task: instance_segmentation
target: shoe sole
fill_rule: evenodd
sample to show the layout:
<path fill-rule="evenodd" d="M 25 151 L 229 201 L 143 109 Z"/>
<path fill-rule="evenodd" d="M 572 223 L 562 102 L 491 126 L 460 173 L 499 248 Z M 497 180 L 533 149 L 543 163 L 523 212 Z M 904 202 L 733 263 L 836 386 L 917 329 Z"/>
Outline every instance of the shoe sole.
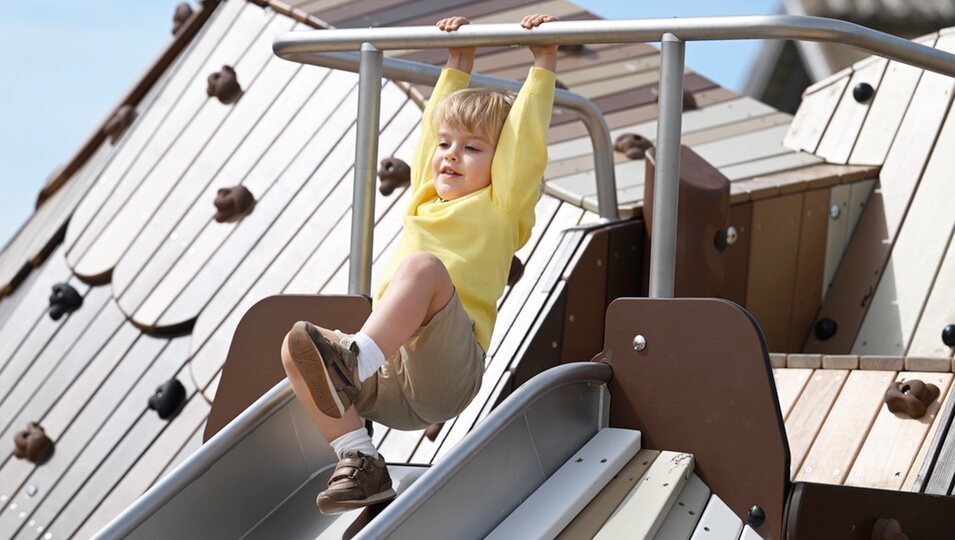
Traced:
<path fill-rule="evenodd" d="M 364 499 L 348 501 L 336 501 L 326 496 L 320 494 L 316 501 L 318 508 L 323 514 L 330 515 L 339 514 L 348 511 L 388 501 L 396 497 L 396 493 L 393 488 L 375 494 Z"/>
<path fill-rule="evenodd" d="M 322 413 L 334 418 L 341 418 L 345 412 L 345 408 L 331 379 L 321 355 L 307 330 L 307 323 L 303 321 L 298 321 L 289 333 L 288 343 L 289 351 L 300 374 L 305 382 L 310 396 Z"/>

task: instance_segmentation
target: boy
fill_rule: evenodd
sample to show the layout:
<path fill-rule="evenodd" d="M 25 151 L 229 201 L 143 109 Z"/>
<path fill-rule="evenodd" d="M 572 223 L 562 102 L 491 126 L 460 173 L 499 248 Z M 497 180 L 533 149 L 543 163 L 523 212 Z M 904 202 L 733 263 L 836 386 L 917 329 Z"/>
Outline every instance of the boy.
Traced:
<path fill-rule="evenodd" d="M 452 48 L 444 70 L 425 109 L 412 165 L 412 199 L 406 212 L 402 239 L 375 296 L 374 310 L 357 335 L 347 336 L 300 321 L 294 325 L 282 345 L 282 360 L 292 388 L 341 459 L 326 488 L 315 500 L 323 513 L 335 513 L 388 500 L 395 495 L 386 467 L 363 426 L 362 417 L 397 429 L 412 430 L 448 420 L 461 412 L 478 392 L 496 314 L 496 302 L 503 291 L 512 256 L 530 237 L 539 187 L 546 163 L 546 134 L 553 106 L 557 45 L 533 46 L 534 64 L 517 98 L 486 89 L 466 89 L 475 58 L 474 48 Z M 441 30 L 451 32 L 470 22 L 464 17 L 450 17 L 436 23 Z M 558 18 L 548 15 L 529 15 L 520 22 L 528 30 Z"/>

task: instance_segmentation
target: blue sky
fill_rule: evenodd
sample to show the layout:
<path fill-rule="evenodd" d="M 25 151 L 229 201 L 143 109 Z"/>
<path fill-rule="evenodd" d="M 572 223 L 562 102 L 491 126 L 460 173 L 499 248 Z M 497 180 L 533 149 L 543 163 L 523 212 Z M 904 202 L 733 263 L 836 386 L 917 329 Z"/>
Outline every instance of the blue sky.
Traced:
<path fill-rule="evenodd" d="M 58 0 L 51 2 L 8 2 L 0 19 L 0 65 L 4 74 L 0 90 L 0 187 L 0 246 L 4 245 L 33 212 L 36 197 L 51 172 L 67 161 L 134 83 L 170 39 L 172 15 L 178 0 Z M 580 5 L 607 19 L 621 19 L 760 14 L 776 13 L 780 0 L 678 0 L 650 2 L 630 0 L 575 0 Z M 692 43 L 687 46 L 687 65 L 727 88 L 740 91 L 757 49 L 758 42 Z"/>

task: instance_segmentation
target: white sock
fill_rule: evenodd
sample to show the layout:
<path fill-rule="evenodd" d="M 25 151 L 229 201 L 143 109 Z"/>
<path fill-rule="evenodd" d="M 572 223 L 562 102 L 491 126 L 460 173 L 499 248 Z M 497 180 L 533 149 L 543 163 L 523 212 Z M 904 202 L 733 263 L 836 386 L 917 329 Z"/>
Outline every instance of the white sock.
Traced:
<path fill-rule="evenodd" d="M 347 433 L 337 438 L 330 443 L 336 454 L 340 459 L 346 450 L 358 450 L 364 454 L 374 458 L 378 458 L 378 453 L 366 429 L 363 427 Z"/>
<path fill-rule="evenodd" d="M 358 373 L 359 379 L 363 382 L 374 374 L 385 362 L 385 358 L 381 350 L 371 337 L 361 332 L 353 335 L 353 340 L 358 346 L 359 351 L 358 356 Z"/>

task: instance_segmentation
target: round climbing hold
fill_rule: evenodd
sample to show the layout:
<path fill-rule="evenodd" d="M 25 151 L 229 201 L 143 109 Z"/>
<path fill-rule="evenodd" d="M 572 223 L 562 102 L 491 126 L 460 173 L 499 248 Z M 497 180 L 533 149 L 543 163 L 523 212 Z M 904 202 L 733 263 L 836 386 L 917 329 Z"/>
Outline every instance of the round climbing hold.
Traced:
<path fill-rule="evenodd" d="M 629 158 L 633 160 L 643 159 L 647 150 L 653 147 L 653 144 L 646 138 L 637 133 L 623 133 L 616 138 L 614 142 L 614 150 L 623 153 Z"/>
<path fill-rule="evenodd" d="M 861 82 L 856 85 L 853 89 L 853 98 L 859 103 L 866 103 L 871 100 L 875 92 L 874 88 L 869 83 Z"/>
<path fill-rule="evenodd" d="M 903 533 L 900 522 L 895 519 L 889 518 L 883 518 L 875 521 L 873 527 L 871 536 L 872 540 L 907 540 L 908 536 Z"/>
<path fill-rule="evenodd" d="M 44 429 L 37 422 L 30 422 L 25 429 L 15 434 L 14 439 L 15 446 L 14 453 L 15 457 L 21 459 L 25 459 L 37 465 L 41 465 L 50 459 L 54 452 L 55 446 L 53 442 L 46 434 Z"/>
<path fill-rule="evenodd" d="M 817 322 L 814 328 L 814 333 L 817 339 L 823 341 L 828 340 L 836 334 L 838 327 L 837 323 L 831 319 L 827 318 L 823 318 Z"/>
<path fill-rule="evenodd" d="M 684 88 L 682 99 L 682 103 L 683 111 L 689 111 L 698 109 L 698 105 L 692 92 Z M 659 87 L 650 87 L 651 94 L 654 96 L 655 102 L 659 103 Z"/>
<path fill-rule="evenodd" d="M 234 222 L 251 213 L 254 208 L 256 201 L 252 193 L 243 185 L 227 188 L 220 188 L 217 193 L 214 203 L 217 211 L 214 217 L 216 221 L 220 223 L 229 222 Z"/>
<path fill-rule="evenodd" d="M 924 382 L 918 379 L 913 379 L 908 381 L 891 383 L 884 396 L 884 401 L 890 412 L 902 414 L 914 419 L 922 418 L 926 414 L 928 407 L 940 396 L 940 389 L 934 384 Z"/>
<path fill-rule="evenodd" d="M 382 195 L 387 196 L 391 195 L 397 188 L 410 185 L 410 167 L 407 163 L 400 159 L 393 156 L 381 160 L 377 174 L 380 181 L 379 191 Z"/>
<path fill-rule="evenodd" d="M 222 103 L 227 105 L 234 103 L 239 100 L 243 92 L 238 82 L 236 73 L 232 67 L 224 65 L 220 71 L 210 74 L 207 79 L 207 95 L 211 97 L 216 97 Z"/>
<path fill-rule="evenodd" d="M 765 512 L 761 507 L 757 505 L 753 505 L 747 512 L 747 522 L 752 528 L 757 528 L 764 523 L 765 519 Z"/>
<path fill-rule="evenodd" d="M 110 139 L 111 144 L 115 145 L 124 132 L 130 127 L 137 117 L 135 109 L 130 104 L 125 104 L 118 108 L 111 117 L 105 126 L 105 130 Z"/>
<path fill-rule="evenodd" d="M 158 387 L 155 392 L 148 400 L 148 407 L 156 411 L 161 419 L 166 420 L 173 418 L 183 406 L 186 396 L 186 391 L 183 385 L 176 378 L 172 378 Z"/>
<path fill-rule="evenodd" d="M 512 287 L 520 280 L 523 275 L 525 270 L 523 262 L 517 257 L 513 255 L 509 270 L 507 280 L 507 285 Z"/>
<path fill-rule="evenodd" d="M 182 29 L 187 21 L 191 18 L 194 13 L 189 3 L 183 2 L 176 6 L 174 13 L 173 22 L 172 34 L 175 35 Z"/>
<path fill-rule="evenodd" d="M 714 244 L 717 250 L 721 253 L 725 252 L 726 249 L 729 244 L 726 230 L 720 229 L 716 234 L 714 240 Z"/>
<path fill-rule="evenodd" d="M 74 312 L 82 306 L 83 300 L 82 296 L 71 286 L 67 283 L 60 283 L 53 286 L 51 295 L 49 299 L 50 306 L 48 312 L 50 316 L 53 320 L 58 320 L 64 315 Z"/>
<path fill-rule="evenodd" d="M 955 324 L 949 324 L 943 329 L 942 334 L 942 340 L 945 345 L 949 347 L 955 347 Z"/>

